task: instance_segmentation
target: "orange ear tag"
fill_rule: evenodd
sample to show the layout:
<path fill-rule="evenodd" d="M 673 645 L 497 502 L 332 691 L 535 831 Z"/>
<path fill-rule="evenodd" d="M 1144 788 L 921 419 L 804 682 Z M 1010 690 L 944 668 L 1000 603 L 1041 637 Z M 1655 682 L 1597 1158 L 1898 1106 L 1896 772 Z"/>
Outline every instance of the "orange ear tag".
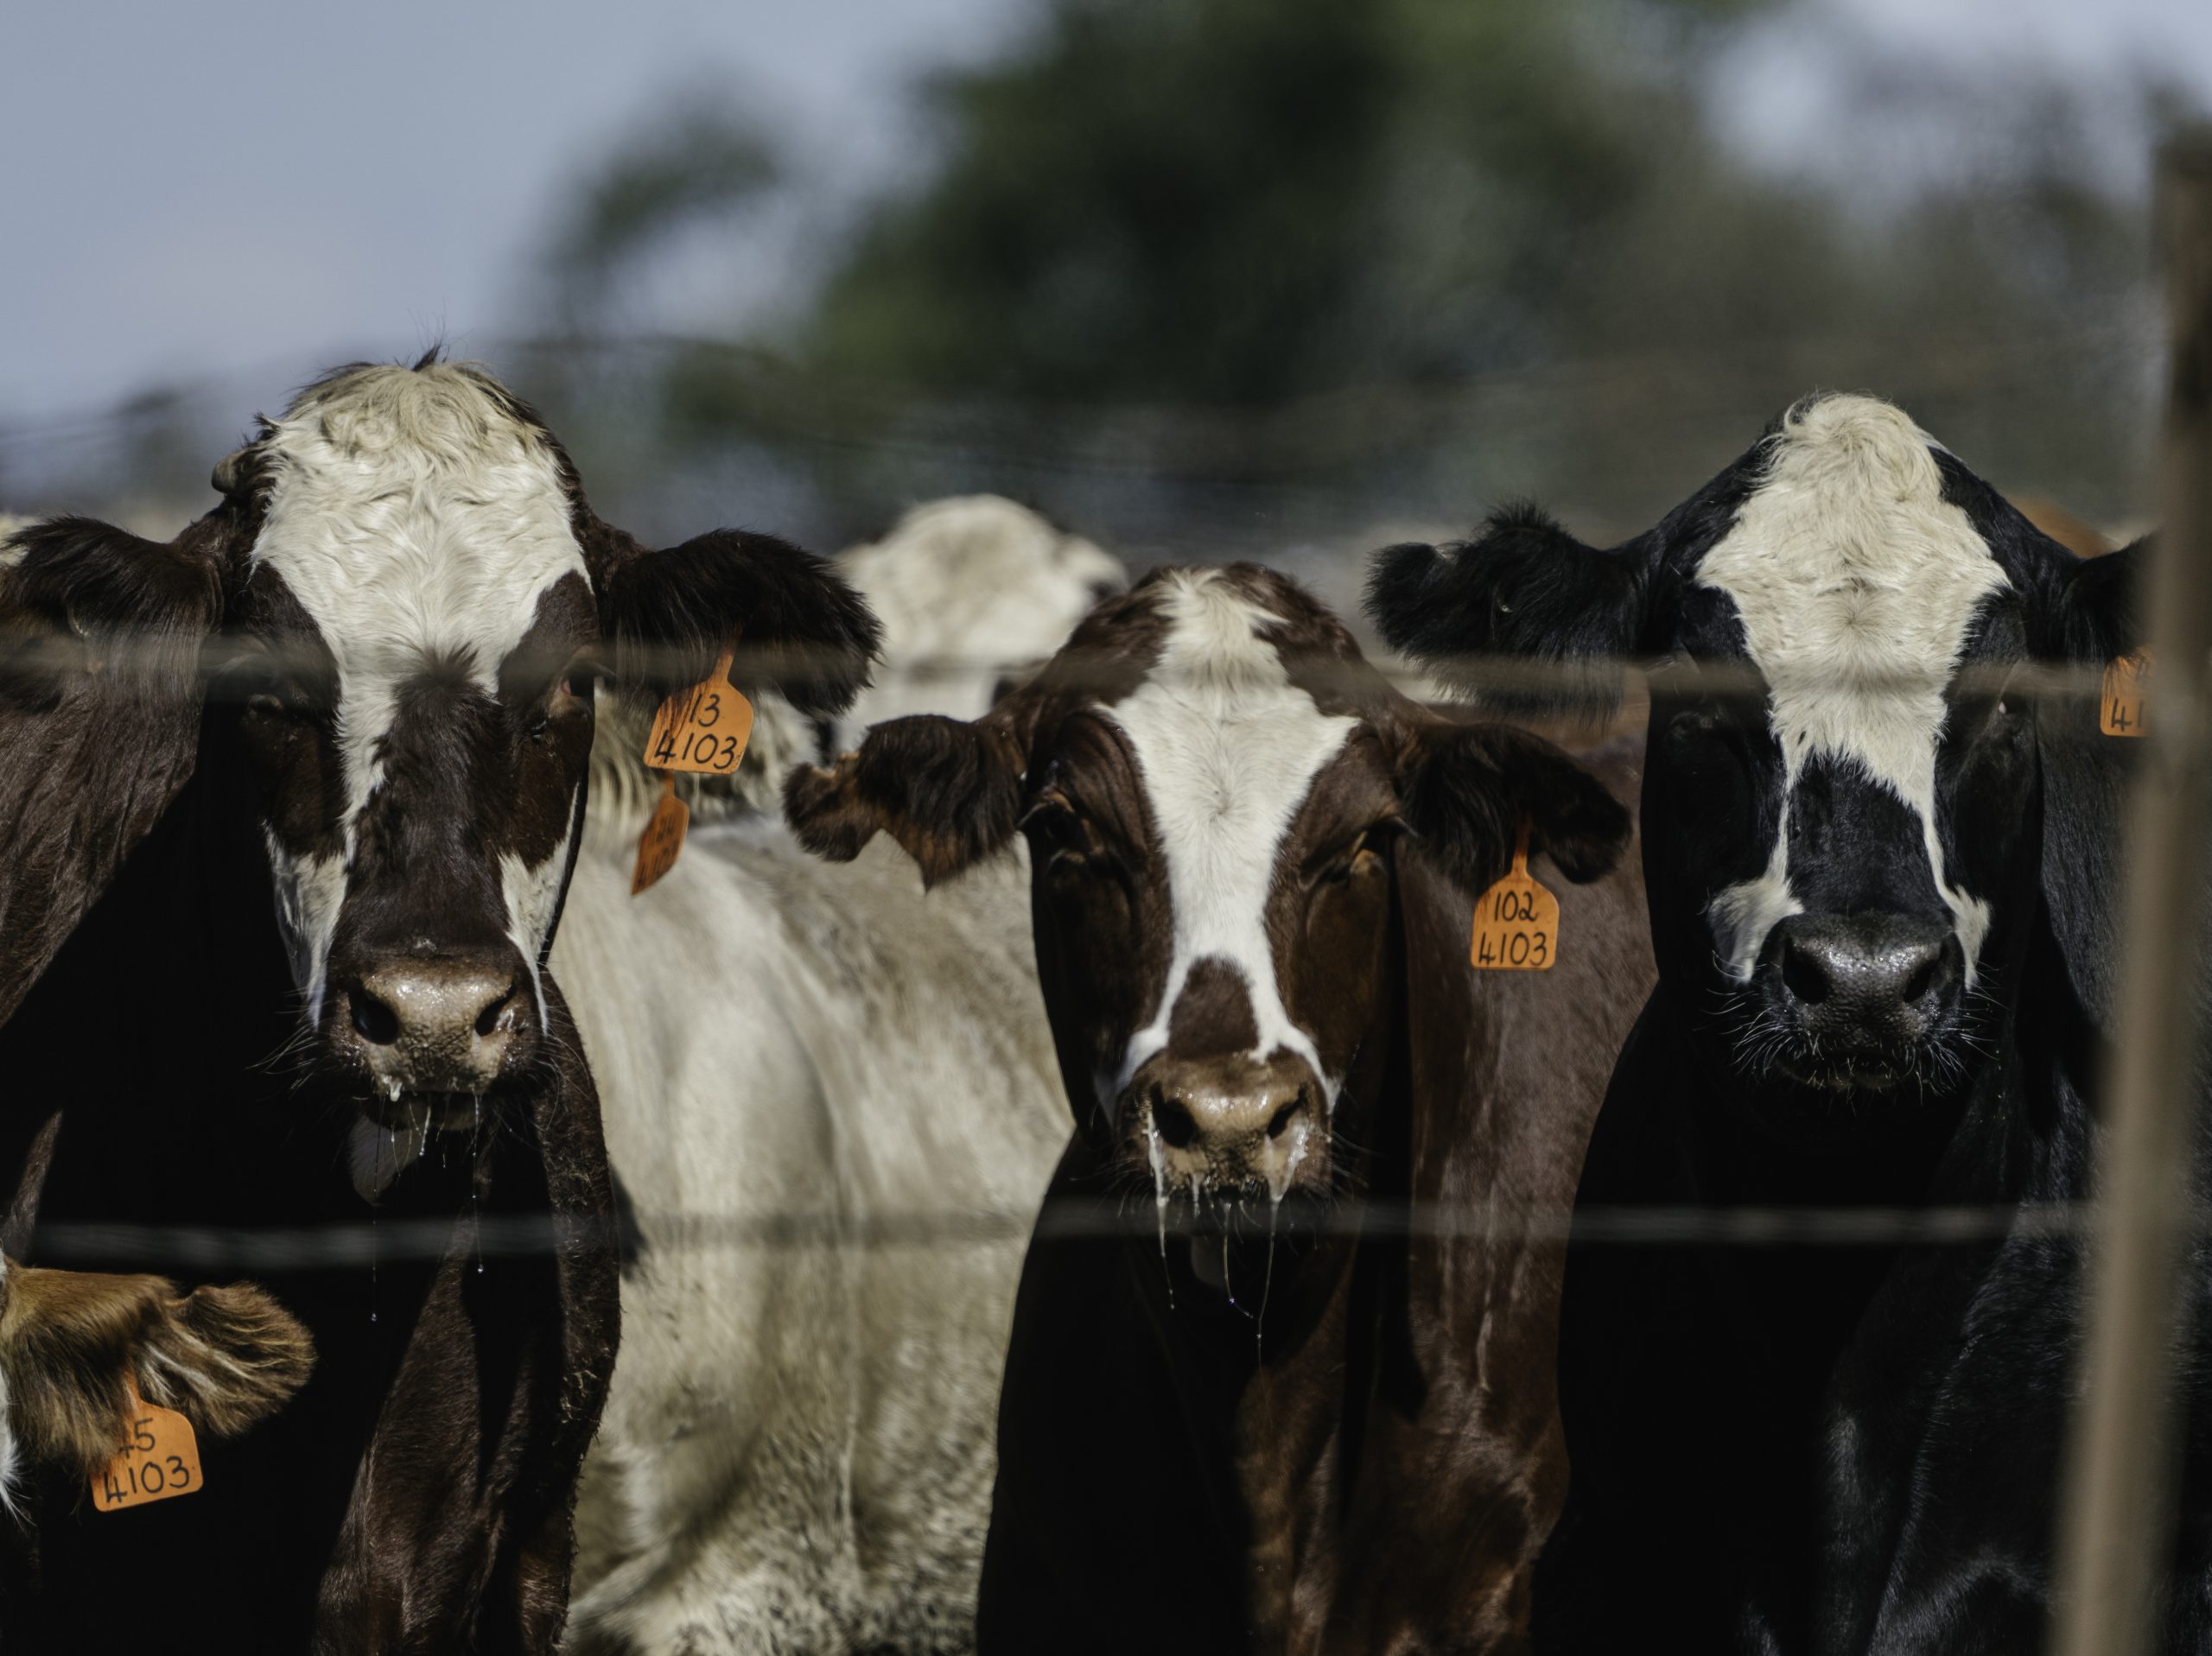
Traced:
<path fill-rule="evenodd" d="M 750 701 L 727 680 L 734 658 L 734 647 L 724 649 L 708 678 L 687 690 L 665 700 L 658 710 L 646 743 L 644 762 L 652 768 L 728 777 L 737 771 L 753 724 L 754 712 Z"/>
<path fill-rule="evenodd" d="M 2153 665 L 2152 648 L 2148 645 L 2108 663 L 2103 672 L 2100 708 L 2100 730 L 2107 736 L 2137 738 L 2145 735 L 2145 721 L 2149 699 L 2149 680 Z"/>
<path fill-rule="evenodd" d="M 116 1458 L 91 1479 L 94 1507 L 104 1513 L 199 1492 L 204 1482 L 194 1431 L 188 1418 L 177 1412 L 143 1402 L 129 1380 L 131 1437 Z"/>
<path fill-rule="evenodd" d="M 634 898 L 656 883 L 675 866 L 688 829 L 689 808 L 675 793 L 673 775 L 664 777 L 664 790 L 657 808 L 640 836 L 631 892 Z"/>
<path fill-rule="evenodd" d="M 1527 872 L 1529 828 L 1525 820 L 1519 827 L 1510 871 L 1484 892 L 1476 904 L 1471 961 L 1477 968 L 1506 970 L 1547 970 L 1554 963 L 1558 948 L 1559 910 L 1555 897 Z"/>

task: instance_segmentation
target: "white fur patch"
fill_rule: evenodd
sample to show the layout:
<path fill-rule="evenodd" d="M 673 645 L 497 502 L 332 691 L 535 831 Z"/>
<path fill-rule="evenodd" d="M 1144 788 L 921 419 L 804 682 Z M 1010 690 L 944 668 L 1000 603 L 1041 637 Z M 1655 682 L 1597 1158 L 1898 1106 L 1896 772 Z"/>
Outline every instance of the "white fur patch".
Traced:
<path fill-rule="evenodd" d="M 1086 539 L 1065 534 L 1035 511 L 998 496 L 976 494 L 928 502 L 908 511 L 881 541 L 849 549 L 838 559 L 841 571 L 865 596 L 883 626 L 883 665 L 838 726 L 840 746 L 853 746 L 869 725 L 924 712 L 972 720 L 984 713 L 1001 674 L 1049 658 L 1095 605 L 1101 589 L 1122 590 L 1128 581 L 1122 562 Z"/>
<path fill-rule="evenodd" d="M 508 938 L 529 966 L 539 1026 L 544 1027 L 545 1018 L 540 957 L 555 917 L 569 870 L 570 847 L 575 830 L 571 826 L 550 857 L 533 866 L 512 853 L 502 853 L 499 862 L 502 892 L 508 922 Z M 569 821 L 574 822 L 574 795 L 569 803 Z"/>
<path fill-rule="evenodd" d="M 285 848 L 273 830 L 264 829 L 264 838 L 270 860 L 279 926 L 295 980 L 306 997 L 305 1015 L 310 1027 L 320 1021 L 328 955 L 346 888 L 344 861 L 337 855 L 296 855 Z"/>
<path fill-rule="evenodd" d="M 343 376 L 296 401 L 264 442 L 272 466 L 270 505 L 251 561 L 276 570 L 318 627 L 338 666 L 337 740 L 346 792 L 343 829 L 349 866 L 359 815 L 383 778 L 375 747 L 391 728 L 399 686 L 435 658 L 465 657 L 476 688 L 496 697 L 498 667 L 531 627 L 543 592 L 568 574 L 588 574 L 569 524 L 568 498 L 553 454 L 533 430 L 508 413 L 474 376 L 448 364 L 419 368 L 372 367 Z M 345 887 L 318 872 L 314 879 L 292 877 L 287 938 L 312 1012 L 322 999 L 321 964 Z"/>
<path fill-rule="evenodd" d="M 4 1368 L 0 1368 L 0 1509 L 20 1520 L 22 1514 L 16 1496 L 19 1450 L 8 1418 L 9 1398 Z M 5 1306 L 7 1260 L 0 1254 L 0 1307 Z"/>
<path fill-rule="evenodd" d="M 1121 1093 L 1141 1066 L 1166 1046 L 1173 1007 L 1194 965 L 1203 958 L 1222 960 L 1237 971 L 1246 985 L 1258 1031 L 1251 1056 L 1258 1061 L 1283 1048 L 1304 1057 L 1321 1078 L 1332 1109 L 1340 1078 L 1325 1074 L 1312 1039 L 1292 1022 L 1282 1001 L 1264 915 L 1280 847 L 1319 771 L 1339 751 L 1358 721 L 1351 717 L 1324 715 L 1309 694 L 1293 686 L 1276 648 L 1256 637 L 1257 630 L 1278 621 L 1214 570 L 1176 573 L 1160 588 L 1169 631 L 1160 660 L 1139 690 L 1103 711 L 1129 737 L 1160 840 L 1174 926 L 1167 979 L 1153 1022 L 1133 1037 L 1102 1109 L 1111 1120 Z"/>
<path fill-rule="evenodd" d="M 1771 926 L 1802 909 L 1789 884 L 1789 798 L 1807 763 L 1817 754 L 1851 765 L 1891 791 L 1919 817 L 1934 884 L 1952 915 L 1971 986 L 1989 923 L 1988 905 L 1948 884 L 1936 821 L 1936 761 L 1947 711 L 1943 695 L 1982 600 L 2009 581 L 1962 508 L 1944 502 L 1931 439 L 1897 409 L 1868 397 L 1834 397 L 1794 409 L 1772 447 L 1766 476 L 1745 503 L 1733 529 L 1703 557 L 1694 579 L 1734 600 L 1751 657 L 1770 685 L 1770 722 L 1784 755 L 1784 801 L 1768 867 L 1761 876 L 1719 892 L 1709 910 L 1725 941 L 1726 969 L 1747 981 Z"/>

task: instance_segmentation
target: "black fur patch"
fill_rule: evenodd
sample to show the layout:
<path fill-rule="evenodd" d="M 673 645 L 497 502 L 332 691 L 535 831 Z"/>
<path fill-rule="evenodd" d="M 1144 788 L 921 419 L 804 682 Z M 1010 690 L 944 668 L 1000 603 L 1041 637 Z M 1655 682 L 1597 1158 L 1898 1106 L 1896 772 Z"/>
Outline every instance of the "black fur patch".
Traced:
<path fill-rule="evenodd" d="M 1622 663 L 1636 651 L 1643 628 L 1648 584 L 1643 564 L 1632 555 L 1599 551 L 1579 542 L 1541 511 L 1523 504 L 1497 512 L 1472 541 L 1440 548 L 1410 542 L 1383 549 L 1371 562 L 1365 609 L 1392 647 L 1426 664 L 1442 679 L 1488 705 L 1513 711 L 1574 714 L 1600 722 L 1617 708 L 1623 690 Z M 1509 657 L 1538 663 L 1540 672 L 1525 679 L 1491 671 L 1484 657 Z"/>
<path fill-rule="evenodd" d="M 730 530 L 711 531 L 666 550 L 648 551 L 626 533 L 599 524 L 595 542 L 585 545 L 599 597 L 602 631 L 613 640 L 616 677 L 624 688 L 658 701 L 704 677 L 732 633 L 743 627 L 736 679 L 773 687 L 804 714 L 842 713 L 868 682 L 880 643 L 880 627 L 863 600 L 823 560 L 775 536 Z"/>
<path fill-rule="evenodd" d="M 200 653 L 219 618 L 232 519 L 219 510 L 168 543 L 154 542 L 86 518 L 63 518 L 21 532 L 22 560 L 0 575 L 0 653 L 11 665 L 0 684 L 0 1022 L 10 1015 L 137 845 L 190 780 L 196 761 L 201 693 Z"/>
<path fill-rule="evenodd" d="M 1406 824 L 1454 878 L 1472 890 L 1483 890 L 1506 870 L 1521 819 L 1530 823 L 1530 850 L 1547 853 L 1569 880 L 1584 884 L 1611 872 L 1630 841 L 1630 815 L 1598 779 L 1553 745 L 1526 732 L 1496 725 L 1461 726 L 1438 724 L 1423 731 L 1401 777 L 1400 790 Z"/>

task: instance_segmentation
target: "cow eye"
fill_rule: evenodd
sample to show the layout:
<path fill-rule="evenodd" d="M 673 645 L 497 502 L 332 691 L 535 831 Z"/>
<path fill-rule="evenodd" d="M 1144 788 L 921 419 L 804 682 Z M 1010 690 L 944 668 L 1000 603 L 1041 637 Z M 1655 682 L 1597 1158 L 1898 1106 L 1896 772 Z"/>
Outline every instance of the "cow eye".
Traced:
<path fill-rule="evenodd" d="M 1382 866 L 1381 848 L 1389 835 L 1400 827 L 1395 818 L 1376 822 L 1308 866 L 1308 884 L 1315 887 L 1341 885 L 1374 872 Z"/>
<path fill-rule="evenodd" d="M 1033 854 L 1044 858 L 1048 867 L 1078 868 L 1087 864 L 1103 847 L 1096 832 L 1064 796 L 1053 790 L 1039 795 L 1020 822 L 1031 839 Z"/>
<path fill-rule="evenodd" d="M 315 707 L 298 693 L 279 687 L 255 689 L 245 696 L 244 705 L 247 714 L 264 720 L 281 721 L 290 724 L 307 724 L 314 722 L 318 716 Z"/>
<path fill-rule="evenodd" d="M 595 665 L 581 660 L 567 670 L 533 712 L 525 729 L 532 738 L 543 737 L 553 722 L 575 718 L 592 711 L 595 684 L 607 675 Z"/>

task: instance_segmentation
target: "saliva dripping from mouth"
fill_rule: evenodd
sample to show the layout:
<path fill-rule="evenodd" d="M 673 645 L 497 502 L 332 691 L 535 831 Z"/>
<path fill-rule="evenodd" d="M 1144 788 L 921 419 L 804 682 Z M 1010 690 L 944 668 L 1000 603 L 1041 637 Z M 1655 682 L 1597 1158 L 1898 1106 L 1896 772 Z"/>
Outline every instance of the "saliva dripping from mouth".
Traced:
<path fill-rule="evenodd" d="M 1265 1361 L 1265 1319 L 1271 1299 L 1274 1263 L 1280 1234 L 1281 1214 L 1300 1169 L 1313 1148 L 1311 1130 L 1301 1123 L 1287 1155 L 1268 1171 L 1263 1188 L 1257 1179 L 1218 1187 L 1208 1209 L 1208 1169 L 1195 1168 L 1180 1193 L 1171 1186 L 1166 1145 L 1155 1123 L 1145 1121 L 1146 1152 L 1154 1186 L 1157 1247 L 1171 1312 L 1175 1307 L 1174 1273 L 1169 1264 L 1167 1240 L 1169 1210 L 1178 1194 L 1187 1197 L 1189 1207 L 1189 1266 L 1194 1277 L 1221 1292 L 1230 1306 L 1253 1322 L 1255 1360 Z M 1255 1235 L 1257 1198 L 1264 1187 L 1268 1207 L 1261 1292 L 1255 1309 L 1238 1301 L 1235 1285 L 1230 1231 Z M 1219 1245 L 1217 1273 L 1211 1242 Z"/>

